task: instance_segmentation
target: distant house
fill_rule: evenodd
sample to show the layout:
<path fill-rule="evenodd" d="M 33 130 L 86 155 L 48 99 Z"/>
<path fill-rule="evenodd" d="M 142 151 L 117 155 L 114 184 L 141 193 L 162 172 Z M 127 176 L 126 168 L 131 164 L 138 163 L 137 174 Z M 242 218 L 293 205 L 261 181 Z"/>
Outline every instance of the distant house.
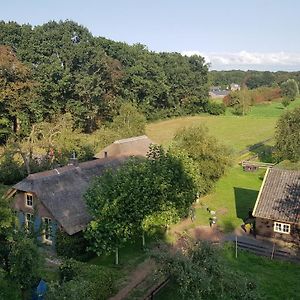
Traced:
<path fill-rule="evenodd" d="M 223 98 L 229 94 L 229 91 L 227 90 L 221 89 L 221 87 L 219 86 L 214 86 L 210 88 L 209 92 L 209 96 L 212 98 Z"/>
<path fill-rule="evenodd" d="M 230 86 L 230 90 L 232 91 L 236 91 L 241 89 L 239 84 L 233 83 L 231 83 Z"/>
<path fill-rule="evenodd" d="M 104 156 L 103 158 L 81 163 L 77 163 L 74 159 L 69 165 L 51 170 L 32 174 L 12 187 L 6 197 L 15 197 L 12 206 L 17 215 L 20 225 L 26 227 L 30 226 L 40 233 L 39 240 L 44 243 L 55 246 L 56 234 L 57 230 L 62 230 L 71 236 L 85 229 L 91 218 L 88 212 L 83 196 L 89 185 L 93 177 L 100 176 L 108 169 L 116 169 L 126 161 L 131 156 L 145 156 L 149 145 L 148 137 L 138 137 L 129 139 L 118 141 L 109 146 L 100 152 L 99 156 Z M 113 145 L 121 145 L 123 146 L 117 147 Z M 106 151 L 109 155 L 104 155 Z"/>
<path fill-rule="evenodd" d="M 149 150 L 150 145 L 155 143 L 145 135 L 142 136 L 135 137 L 124 139 L 118 140 L 113 143 L 105 148 L 95 155 L 95 158 L 116 157 L 127 155 L 128 156 L 141 156 L 145 157 Z"/>
<path fill-rule="evenodd" d="M 256 220 L 256 234 L 267 237 L 270 237 L 280 239 L 287 241 L 298 242 L 300 241 L 300 171 L 292 171 L 273 168 L 267 170 L 254 208 L 253 215 Z"/>

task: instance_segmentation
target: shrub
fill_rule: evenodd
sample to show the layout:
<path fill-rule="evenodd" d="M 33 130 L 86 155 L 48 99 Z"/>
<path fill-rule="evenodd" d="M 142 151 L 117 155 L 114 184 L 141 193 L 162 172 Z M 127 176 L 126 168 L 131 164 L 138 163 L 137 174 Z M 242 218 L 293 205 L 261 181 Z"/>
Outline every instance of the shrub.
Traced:
<path fill-rule="evenodd" d="M 206 112 L 213 115 L 220 115 L 225 113 L 226 109 L 224 103 L 222 103 L 208 102 L 205 108 L 205 112 Z"/>
<path fill-rule="evenodd" d="M 238 99 L 240 94 L 243 94 L 249 98 L 249 104 L 253 105 L 254 104 L 262 103 L 267 101 L 271 101 L 275 99 L 277 99 L 281 97 L 281 92 L 280 88 L 276 87 L 277 88 L 269 87 L 262 87 L 255 89 L 251 90 L 247 90 L 245 89 L 241 91 L 238 91 L 232 92 L 223 99 L 224 104 L 227 106 L 232 106 L 235 104 L 234 101 L 234 96 L 238 96 Z"/>
<path fill-rule="evenodd" d="M 58 230 L 60 231 L 57 231 L 56 242 L 56 246 L 57 254 L 60 256 L 68 258 L 73 258 L 82 261 L 86 260 L 91 256 L 91 252 L 87 251 L 88 243 L 88 242 L 84 237 L 84 236 L 82 232 L 80 232 L 71 236 L 62 231 Z"/>
<path fill-rule="evenodd" d="M 289 98 L 285 97 L 284 97 L 281 102 L 284 107 L 287 107 L 291 102 L 291 100 Z"/>
<path fill-rule="evenodd" d="M 60 274 L 60 283 L 54 283 L 50 284 L 46 299 L 57 300 L 69 299 L 78 300 L 84 299 L 97 300 L 108 299 L 112 295 L 115 290 L 115 274 L 112 272 L 102 267 L 79 262 L 75 260 L 68 260 L 63 263 L 59 270 Z"/>
<path fill-rule="evenodd" d="M 23 179 L 26 175 L 25 169 L 15 160 L 14 159 L 13 155 L 5 154 L 2 158 L 0 164 L 0 180 L 3 184 L 8 185 L 14 184 L 19 181 Z"/>

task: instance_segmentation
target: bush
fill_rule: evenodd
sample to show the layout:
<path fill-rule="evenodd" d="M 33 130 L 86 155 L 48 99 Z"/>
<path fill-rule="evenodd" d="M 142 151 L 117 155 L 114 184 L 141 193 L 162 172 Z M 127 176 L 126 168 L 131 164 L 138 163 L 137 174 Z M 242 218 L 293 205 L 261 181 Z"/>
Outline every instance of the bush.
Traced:
<path fill-rule="evenodd" d="M 14 184 L 19 181 L 23 179 L 26 175 L 25 169 L 16 161 L 14 159 L 13 155 L 5 154 L 2 158 L 0 164 L 0 182 L 6 185 L 9 185 Z"/>
<path fill-rule="evenodd" d="M 283 101 L 281 102 L 284 107 L 287 107 L 291 102 L 291 100 L 289 98 L 285 97 L 281 100 Z"/>
<path fill-rule="evenodd" d="M 91 252 L 87 251 L 88 243 L 88 242 L 84 237 L 83 233 L 81 232 L 78 233 L 71 236 L 66 233 L 62 231 L 58 230 L 57 232 L 56 241 L 56 246 L 57 254 L 60 256 L 68 258 L 73 258 L 82 261 L 84 261 L 91 257 Z"/>
<path fill-rule="evenodd" d="M 249 90 L 244 89 L 244 90 L 232 92 L 223 99 L 224 104 L 227 106 L 232 106 L 237 103 L 234 103 L 234 96 L 238 96 L 239 98 L 239 95 L 244 94 L 243 97 L 245 97 L 245 96 L 249 98 L 249 104 L 253 105 L 255 104 L 262 103 L 267 101 L 271 101 L 277 99 L 281 97 L 281 92 L 280 88 L 276 87 L 277 88 L 265 87 L 260 87 L 260 88 Z"/>
<path fill-rule="evenodd" d="M 224 103 L 222 103 L 208 102 L 205 108 L 205 112 L 206 112 L 213 115 L 220 115 L 225 113 L 226 109 Z"/>
<path fill-rule="evenodd" d="M 16 283 L 10 281 L 10 280 L 6 278 L 6 274 L 3 269 L 0 268 L 0 299 L 11 300 L 19 300 L 21 296 L 20 293 L 19 289 Z"/>
<path fill-rule="evenodd" d="M 101 300 L 107 299 L 112 295 L 115 290 L 115 274 L 107 269 L 95 265 L 91 265 L 73 260 L 68 260 L 63 263 L 59 270 L 60 274 L 60 283 L 54 283 L 50 284 L 46 299 L 57 300 L 69 299 L 76 300 L 86 299 L 93 300 Z"/>

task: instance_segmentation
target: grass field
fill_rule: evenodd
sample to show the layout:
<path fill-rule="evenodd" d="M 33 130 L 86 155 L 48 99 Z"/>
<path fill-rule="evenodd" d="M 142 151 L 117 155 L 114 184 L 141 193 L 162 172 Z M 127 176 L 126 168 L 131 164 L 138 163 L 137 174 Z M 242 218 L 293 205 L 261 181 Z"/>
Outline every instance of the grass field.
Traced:
<path fill-rule="evenodd" d="M 260 257 L 246 252 L 239 252 L 237 260 L 234 256 L 234 251 L 227 249 L 225 249 L 224 254 L 228 267 L 233 270 L 238 271 L 249 276 L 257 282 L 258 291 L 263 295 L 265 300 L 294 300 L 299 299 L 300 289 L 299 283 L 300 273 L 299 265 L 292 264 L 287 262 L 273 261 L 269 259 Z M 166 300 L 170 299 L 175 300 L 183 300 L 181 296 L 176 293 L 176 286 L 170 284 L 155 297 L 155 300 Z"/>
<path fill-rule="evenodd" d="M 253 107 L 250 113 L 246 116 L 242 117 L 233 115 L 229 112 L 222 116 L 207 116 L 209 115 L 176 118 L 164 121 L 147 124 L 146 133 L 153 141 L 167 146 L 171 141 L 177 131 L 181 128 L 193 125 L 204 124 L 209 128 L 210 133 L 220 140 L 223 144 L 227 145 L 237 152 L 249 146 L 273 136 L 276 123 L 279 116 L 285 111 L 280 102 L 273 102 L 266 104 L 261 104 Z M 300 106 L 300 99 L 296 99 L 287 109 L 291 109 L 297 106 Z"/>
<path fill-rule="evenodd" d="M 166 121 L 149 124 L 147 128 L 147 133 L 154 141 L 168 145 L 177 130 L 180 128 L 201 123 L 206 124 L 212 134 L 224 143 L 232 147 L 236 152 L 267 138 L 272 137 L 277 119 L 282 114 L 284 110 L 280 102 L 271 102 L 273 103 L 261 104 L 253 107 L 249 115 L 243 117 L 239 117 L 228 114 L 224 116 L 198 116 L 172 119 Z M 206 208 L 216 211 L 219 228 L 225 232 L 229 232 L 243 224 L 243 220 L 247 217 L 249 210 L 253 209 L 263 178 L 264 170 L 252 173 L 244 172 L 240 166 L 236 165 L 230 169 L 224 177 L 220 179 L 215 188 L 210 194 L 202 198 L 196 208 L 196 220 L 187 226 L 194 227 L 200 225 L 208 225 L 211 216 Z M 291 104 L 289 108 L 290 109 L 300 105 L 300 98 Z M 271 141 L 259 148 L 266 149 L 275 141 Z M 257 149 L 257 152 L 262 149 Z"/>
<path fill-rule="evenodd" d="M 214 191 L 200 200 L 200 204 L 196 209 L 196 218 L 192 226 L 203 225 L 208 225 L 211 215 L 207 212 L 207 207 L 212 210 L 216 211 L 217 223 L 221 230 L 225 232 L 229 232 L 233 230 L 237 227 L 243 224 L 243 220 L 248 216 L 248 211 L 253 209 L 262 181 L 265 170 L 252 173 L 244 172 L 240 166 L 232 167 L 225 176 L 218 181 Z"/>

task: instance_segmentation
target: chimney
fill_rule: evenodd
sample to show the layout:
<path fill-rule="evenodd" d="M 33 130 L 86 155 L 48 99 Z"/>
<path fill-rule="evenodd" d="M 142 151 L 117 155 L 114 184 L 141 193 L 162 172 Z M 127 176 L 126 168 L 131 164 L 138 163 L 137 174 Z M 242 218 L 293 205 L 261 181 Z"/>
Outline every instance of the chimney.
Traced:
<path fill-rule="evenodd" d="M 75 151 L 73 151 L 72 156 L 69 160 L 68 165 L 78 166 L 78 159 L 76 157 Z"/>

